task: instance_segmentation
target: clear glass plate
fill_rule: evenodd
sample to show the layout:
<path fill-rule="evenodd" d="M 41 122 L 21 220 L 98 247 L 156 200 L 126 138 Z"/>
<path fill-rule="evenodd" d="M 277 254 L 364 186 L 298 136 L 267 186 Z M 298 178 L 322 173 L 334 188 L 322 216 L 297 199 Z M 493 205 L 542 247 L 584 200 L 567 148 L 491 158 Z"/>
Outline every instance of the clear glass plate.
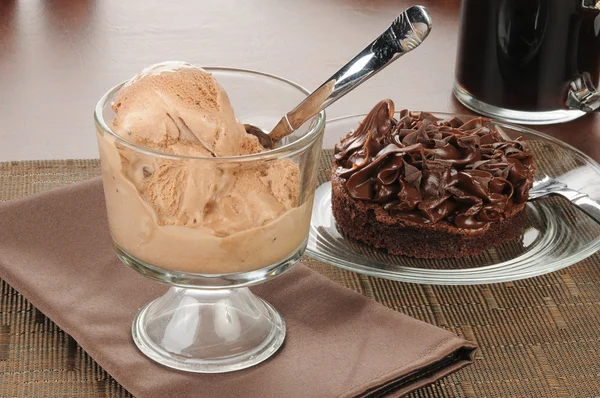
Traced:
<path fill-rule="evenodd" d="M 595 253 L 600 247 L 600 225 L 562 197 L 544 197 L 528 203 L 524 230 L 519 238 L 489 249 L 478 255 L 462 259 L 418 259 L 402 256 L 395 256 L 345 237 L 338 231 L 331 210 L 331 183 L 325 182 L 316 191 L 307 251 L 310 256 L 338 267 L 373 276 L 406 282 L 445 285 L 480 284 L 504 282 L 542 275 L 571 265 Z M 592 199 L 600 200 L 600 165 L 586 155 L 563 142 L 534 130 L 500 122 L 493 122 L 512 138 L 522 137 L 527 140 L 535 158 L 539 179 L 544 174 L 566 183 L 572 188 L 589 194 Z M 335 143 L 358 125 L 365 115 L 355 115 L 328 121 L 325 132 L 324 149 L 332 149 Z M 329 176 L 331 159 L 327 160 L 321 174 Z M 456 116 L 451 114 L 435 113 L 438 117 L 448 119 Z"/>

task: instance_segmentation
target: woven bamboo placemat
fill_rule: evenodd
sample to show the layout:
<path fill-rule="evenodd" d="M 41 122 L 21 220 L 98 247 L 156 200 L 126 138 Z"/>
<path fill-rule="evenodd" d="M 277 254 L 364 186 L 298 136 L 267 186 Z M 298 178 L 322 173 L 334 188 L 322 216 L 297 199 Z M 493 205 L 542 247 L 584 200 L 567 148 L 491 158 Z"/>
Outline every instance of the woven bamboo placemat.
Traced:
<path fill-rule="evenodd" d="M 409 284 L 370 277 L 342 270 L 306 257 L 302 260 L 306 265 L 339 283 L 396 310 L 451 331 L 477 343 L 480 347 L 475 364 L 409 396 L 419 397 L 600 397 L 600 253 L 579 263 L 552 274 L 511 283 L 475 286 L 433 286 Z M 95 363 L 74 341 L 7 284 L 1 280 L 0 319 L 0 397 L 132 397 L 116 381 Z M 99 175 L 100 171 L 98 160 L 61 160 L 57 161 L 32 161 L 0 163 L 0 201 L 13 200 Z M 328 173 L 324 160 L 320 175 L 322 180 Z"/>

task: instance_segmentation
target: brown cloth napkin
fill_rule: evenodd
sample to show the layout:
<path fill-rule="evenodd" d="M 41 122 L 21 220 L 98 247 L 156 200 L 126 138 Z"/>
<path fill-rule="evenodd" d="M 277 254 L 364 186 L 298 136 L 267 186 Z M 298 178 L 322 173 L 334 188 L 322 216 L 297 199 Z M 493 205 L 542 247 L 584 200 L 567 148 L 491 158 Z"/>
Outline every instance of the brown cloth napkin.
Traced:
<path fill-rule="evenodd" d="M 250 369 L 224 374 L 192 374 L 169 369 L 153 362 L 138 351 L 130 335 L 132 320 L 139 307 L 166 291 L 166 286 L 148 280 L 120 263 L 113 251 L 106 218 L 101 179 L 97 178 L 24 199 L 0 205 L 0 276 L 71 336 L 107 371 L 136 397 L 320 397 L 399 396 L 443 377 L 470 363 L 475 346 L 451 333 L 388 309 L 331 281 L 301 265 L 280 277 L 251 289 L 279 309 L 286 319 L 288 330 L 285 344 L 272 358 Z"/>

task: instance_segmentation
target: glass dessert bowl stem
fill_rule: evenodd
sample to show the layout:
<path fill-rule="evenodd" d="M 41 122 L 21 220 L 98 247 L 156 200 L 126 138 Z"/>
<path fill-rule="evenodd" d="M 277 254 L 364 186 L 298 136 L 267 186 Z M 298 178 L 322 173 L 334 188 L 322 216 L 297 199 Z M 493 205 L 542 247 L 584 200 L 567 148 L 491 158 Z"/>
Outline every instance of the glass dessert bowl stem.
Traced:
<path fill-rule="evenodd" d="M 122 262 L 145 277 L 170 286 L 165 294 L 142 307 L 133 321 L 132 334 L 135 344 L 149 358 L 170 368 L 199 373 L 219 373 L 239 370 L 258 364 L 273 355 L 282 346 L 286 332 L 285 321 L 273 306 L 253 294 L 248 287 L 278 277 L 299 261 L 306 247 L 325 120 L 323 111 L 285 139 L 274 150 L 221 155 L 237 144 L 230 137 L 243 137 L 246 149 L 249 142 L 241 125 L 237 127 L 231 106 L 240 122 L 249 122 L 264 127 L 273 125 L 285 111 L 308 95 L 307 90 L 287 80 L 263 73 L 231 68 L 208 68 L 203 72 L 183 63 L 166 63 L 158 66 L 159 79 L 147 86 L 152 90 L 175 79 L 171 67 L 181 68 L 189 81 L 187 95 L 198 85 L 209 87 L 201 93 L 216 93 L 212 103 L 200 98 L 187 98 L 186 105 L 202 104 L 198 110 L 175 106 L 183 94 L 170 96 L 171 89 L 156 93 L 139 84 L 145 79 L 154 79 L 154 71 L 150 70 L 129 85 L 118 85 L 104 95 L 96 105 L 95 116 L 109 226 L 117 255 Z M 214 156 L 203 156 L 194 134 L 201 132 L 204 143 L 214 139 Z M 136 140 L 155 143 L 176 142 L 165 151 L 156 145 L 143 145 Z M 228 117 L 225 128 L 215 128 L 209 123 L 221 117 Z M 121 97 L 118 93 L 137 83 L 137 89 Z M 117 119 L 131 124 L 117 132 Z M 208 138 L 206 131 L 227 131 Z M 197 116 L 206 109 L 212 112 L 211 117 Z M 164 125 L 171 138 L 163 141 Z M 223 87 L 212 85 L 212 75 Z M 134 97 L 144 90 L 142 101 Z M 169 118 L 164 124 L 160 111 Z M 156 98 L 168 98 L 164 101 L 151 102 Z M 160 112 L 149 112 L 154 105 Z M 188 151 L 182 155 L 175 150 Z"/>
<path fill-rule="evenodd" d="M 289 257 L 271 266 L 244 273 L 212 275 L 188 274 L 174 271 L 166 272 L 130 255 L 116 241 L 114 245 L 118 257 L 125 264 L 148 278 L 171 286 L 166 293 L 142 307 L 136 315 L 132 325 L 132 335 L 135 345 L 149 358 L 170 368 L 197 373 L 224 373 L 248 368 L 269 358 L 279 349 L 285 340 L 286 326 L 283 316 L 268 302 L 253 294 L 248 287 L 269 280 L 282 274 L 298 262 L 306 245 L 306 241 Z"/>
<path fill-rule="evenodd" d="M 285 338 L 286 328 L 284 319 L 270 304 L 253 294 L 247 287 L 227 289 L 204 289 L 171 287 L 165 294 L 144 306 L 135 317 L 132 328 L 132 335 L 135 343 L 142 352 L 154 360 L 169 367 L 186 371 L 206 373 L 218 373 L 239 370 L 258 364 L 273 355 L 281 346 Z"/>

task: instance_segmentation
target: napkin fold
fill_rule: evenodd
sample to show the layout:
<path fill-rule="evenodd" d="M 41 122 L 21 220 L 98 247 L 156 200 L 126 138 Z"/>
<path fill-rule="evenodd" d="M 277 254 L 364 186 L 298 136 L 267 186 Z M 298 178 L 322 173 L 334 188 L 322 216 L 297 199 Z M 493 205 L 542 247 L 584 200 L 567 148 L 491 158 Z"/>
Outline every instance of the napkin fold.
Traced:
<path fill-rule="evenodd" d="M 138 351 L 131 338 L 131 323 L 138 309 L 164 292 L 167 287 L 146 279 L 121 263 L 114 253 L 108 227 L 101 180 L 96 178 L 17 201 L 0 204 L 0 276 L 77 341 L 86 352 L 131 393 L 137 397 L 334 397 L 399 396 L 435 381 L 471 363 L 475 346 L 451 333 L 396 312 L 345 288 L 301 265 L 273 280 L 251 289 L 271 303 L 286 317 L 287 333 L 285 344 L 272 358 L 252 368 L 225 374 L 194 374 L 173 370 L 157 364 Z"/>

